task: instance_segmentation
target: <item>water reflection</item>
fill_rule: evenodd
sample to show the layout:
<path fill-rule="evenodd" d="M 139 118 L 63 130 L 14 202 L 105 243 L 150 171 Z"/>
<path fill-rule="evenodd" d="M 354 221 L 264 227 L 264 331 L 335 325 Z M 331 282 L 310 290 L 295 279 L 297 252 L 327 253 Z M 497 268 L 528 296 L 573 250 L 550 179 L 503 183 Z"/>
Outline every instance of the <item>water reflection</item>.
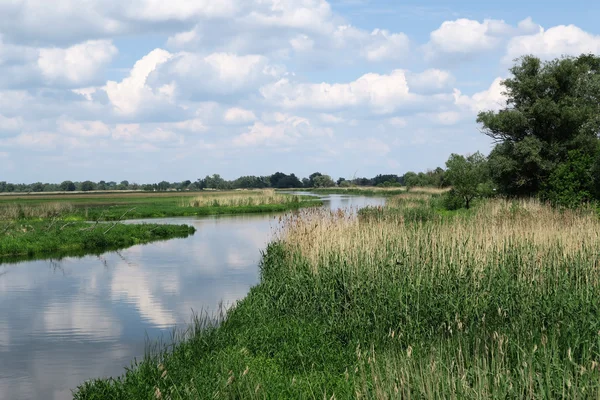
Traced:
<path fill-rule="evenodd" d="M 174 326 L 184 326 L 189 320 L 192 311 L 216 312 L 221 302 L 227 306 L 244 297 L 250 288 L 258 282 L 258 261 L 276 222 L 275 216 L 261 215 L 203 218 L 175 218 L 151 221 L 194 225 L 198 231 L 191 237 L 139 246 L 107 254 L 57 260 L 42 260 L 0 265 L 0 400 L 29 399 L 71 399 L 71 390 L 87 378 L 120 375 L 134 358 L 144 356 L 145 334 L 152 339 L 168 334 Z M 327 207 L 359 207 L 368 204 L 382 205 L 383 200 L 343 196 L 329 196 L 324 199 Z"/>

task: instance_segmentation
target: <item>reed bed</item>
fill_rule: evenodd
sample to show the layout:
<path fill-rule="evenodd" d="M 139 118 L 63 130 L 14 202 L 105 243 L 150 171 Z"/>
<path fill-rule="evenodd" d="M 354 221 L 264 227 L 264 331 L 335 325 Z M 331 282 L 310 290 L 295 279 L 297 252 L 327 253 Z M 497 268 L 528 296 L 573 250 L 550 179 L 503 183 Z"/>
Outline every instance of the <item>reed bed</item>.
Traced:
<path fill-rule="evenodd" d="M 0 220 L 34 219 L 40 219 L 56 217 L 73 212 L 74 208 L 73 204 L 64 202 L 45 202 L 47 203 L 33 204 L 29 204 L 9 203 L 0 205 Z"/>
<path fill-rule="evenodd" d="M 385 207 L 354 212 L 307 210 L 282 218 L 273 243 L 266 249 L 261 265 L 261 283 L 216 326 L 197 325 L 188 339 L 166 350 L 150 354 L 120 379 L 88 382 L 76 392 L 76 399 L 109 398 L 169 398 L 368 398 L 511 399 L 600 398 L 600 222 L 592 209 L 558 211 L 536 201 L 487 201 L 464 213 L 441 213 L 434 200 L 417 197 L 391 200 Z"/>
<path fill-rule="evenodd" d="M 263 190 L 216 193 L 205 194 L 185 201 L 184 205 L 191 207 L 242 207 L 299 203 L 301 197 L 294 195 L 276 193 L 273 189 L 267 189 Z"/>

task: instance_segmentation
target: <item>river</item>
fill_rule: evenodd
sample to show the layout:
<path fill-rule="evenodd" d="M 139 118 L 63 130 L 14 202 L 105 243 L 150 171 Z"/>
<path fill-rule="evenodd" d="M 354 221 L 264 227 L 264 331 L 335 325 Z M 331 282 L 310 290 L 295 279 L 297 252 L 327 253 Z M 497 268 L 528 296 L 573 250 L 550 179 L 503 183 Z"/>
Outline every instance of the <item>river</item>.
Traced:
<path fill-rule="evenodd" d="M 0 400 L 40 399 L 51 400 L 72 399 L 71 390 L 87 379 L 121 375 L 134 358 L 143 358 L 146 340 L 168 339 L 174 327 L 185 327 L 194 311 L 216 312 L 220 305 L 229 306 L 244 297 L 252 286 L 258 284 L 260 252 L 270 240 L 278 220 L 274 214 L 236 216 L 154 219 L 148 222 L 194 225 L 198 232 L 185 239 L 177 239 L 132 247 L 122 251 L 78 258 L 51 259 L 0 265 Z M 354 196 L 331 195 L 322 197 L 324 206 L 333 210 L 385 204 L 385 199 Z"/>

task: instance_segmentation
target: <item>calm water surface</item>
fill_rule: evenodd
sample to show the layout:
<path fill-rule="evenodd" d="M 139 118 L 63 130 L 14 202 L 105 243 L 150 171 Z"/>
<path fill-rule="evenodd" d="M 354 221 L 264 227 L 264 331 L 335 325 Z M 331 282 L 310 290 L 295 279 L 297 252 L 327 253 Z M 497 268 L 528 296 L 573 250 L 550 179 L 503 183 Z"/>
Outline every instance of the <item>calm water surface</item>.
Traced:
<path fill-rule="evenodd" d="M 192 311 L 216 312 L 221 304 L 227 306 L 244 297 L 250 288 L 258 283 L 258 265 L 261 250 L 265 248 L 277 223 L 273 214 L 203 218 L 171 218 L 151 221 L 165 223 L 190 224 L 197 228 L 196 234 L 188 238 L 150 244 L 95 256 L 36 261 L 0 265 L 0 400 L 33 399 L 72 399 L 71 391 L 86 379 L 120 375 L 135 357 L 143 357 L 146 339 L 167 338 L 174 327 L 186 325 L 190 320 Z M 333 209 L 384 204 L 384 199 L 333 195 L 324 197 L 326 207 Z"/>

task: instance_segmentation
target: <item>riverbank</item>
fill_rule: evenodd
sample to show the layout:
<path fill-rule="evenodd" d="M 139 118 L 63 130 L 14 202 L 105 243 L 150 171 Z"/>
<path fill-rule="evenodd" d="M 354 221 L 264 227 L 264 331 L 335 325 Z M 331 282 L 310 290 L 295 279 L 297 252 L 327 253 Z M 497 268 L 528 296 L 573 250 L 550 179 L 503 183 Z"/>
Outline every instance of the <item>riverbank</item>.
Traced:
<path fill-rule="evenodd" d="M 283 212 L 308 207 L 316 207 L 324 204 L 319 200 L 306 196 L 278 195 L 271 191 L 237 191 L 233 192 L 192 192 L 170 193 L 138 193 L 80 194 L 7 196 L 0 198 L 0 220 L 34 219 L 59 217 L 62 219 L 74 221 L 113 221 L 125 219 L 138 219 L 192 216 Z"/>
<path fill-rule="evenodd" d="M 194 233 L 196 228 L 185 225 L 175 225 L 103 223 L 93 224 L 74 221 L 56 220 L 44 221 L 13 221 L 0 223 L 0 261 L 9 261 L 17 259 L 26 259 L 46 257 L 50 256 L 59 257 L 88 254 L 122 249 L 130 246 L 175 238 L 184 238 Z"/>
<path fill-rule="evenodd" d="M 300 190 L 316 194 L 327 194 L 350 195 L 365 196 L 388 197 L 396 196 L 409 193 L 414 194 L 441 195 L 450 189 L 443 189 L 423 187 L 415 187 L 411 188 L 403 187 L 383 187 L 356 186 L 352 187 L 343 187 L 321 188 L 313 188 L 302 189 Z"/>
<path fill-rule="evenodd" d="M 120 379 L 88 381 L 76 390 L 75 399 L 116 398 L 356 398 L 461 398 L 596 397 L 600 394 L 599 369 L 600 344 L 597 311 L 600 307 L 600 273 L 597 262 L 599 220 L 594 213 L 583 210 L 559 212 L 536 202 L 487 201 L 467 212 L 447 216 L 436 212 L 436 203 L 401 197 L 374 212 L 363 213 L 358 219 L 344 213 L 306 210 L 288 218 L 274 243 L 265 252 L 261 266 L 261 283 L 230 312 L 218 328 L 206 320 L 197 320 L 184 339 L 172 349 L 151 352 Z"/>

